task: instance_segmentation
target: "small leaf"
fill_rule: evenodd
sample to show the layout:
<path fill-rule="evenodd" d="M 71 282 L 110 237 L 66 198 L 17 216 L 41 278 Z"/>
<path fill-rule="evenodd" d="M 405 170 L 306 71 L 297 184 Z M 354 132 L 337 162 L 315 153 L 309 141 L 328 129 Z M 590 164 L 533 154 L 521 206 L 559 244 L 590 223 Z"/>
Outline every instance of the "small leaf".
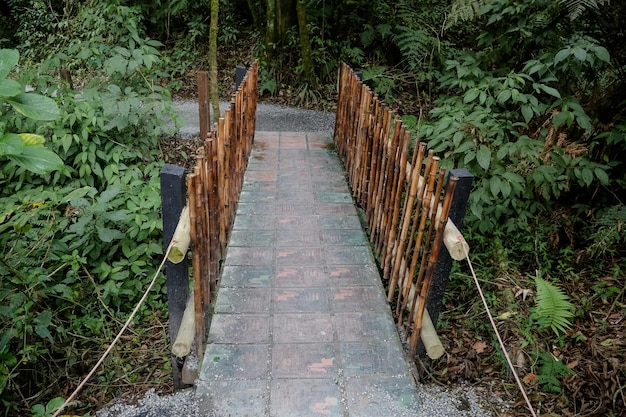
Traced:
<path fill-rule="evenodd" d="M 522 105 L 521 107 L 521 111 L 523 116 L 526 123 L 529 123 L 533 116 L 533 111 L 531 107 L 527 105 Z"/>
<path fill-rule="evenodd" d="M 507 181 L 503 181 L 502 180 L 500 189 L 504 198 L 508 198 L 511 193 L 512 189 L 511 184 Z"/>
<path fill-rule="evenodd" d="M 492 177 L 489 182 L 491 192 L 495 198 L 497 196 L 501 189 L 501 179 L 498 177 Z"/>
<path fill-rule="evenodd" d="M 97 226 L 97 230 L 98 236 L 102 242 L 108 243 L 114 240 L 122 239 L 124 236 L 124 234 L 118 230 L 106 228 L 107 227 Z"/>
<path fill-rule="evenodd" d="M 20 133 L 19 135 L 22 139 L 24 146 L 30 146 L 41 145 L 45 142 L 45 138 L 43 136 L 35 134 L 27 133 Z"/>
<path fill-rule="evenodd" d="M 562 124 L 566 122 L 569 116 L 570 112 L 566 111 L 562 111 L 554 116 L 552 121 L 554 126 L 557 127 L 561 126 Z"/>
<path fill-rule="evenodd" d="M 480 145 L 480 146 L 477 152 L 476 157 L 478 164 L 486 171 L 489 167 L 491 159 L 491 152 L 488 147 L 484 145 Z"/>
<path fill-rule="evenodd" d="M 108 188 L 104 191 L 103 191 L 98 199 L 99 204 L 100 203 L 107 203 L 110 201 L 119 194 L 122 190 L 120 186 L 116 185 Z"/>

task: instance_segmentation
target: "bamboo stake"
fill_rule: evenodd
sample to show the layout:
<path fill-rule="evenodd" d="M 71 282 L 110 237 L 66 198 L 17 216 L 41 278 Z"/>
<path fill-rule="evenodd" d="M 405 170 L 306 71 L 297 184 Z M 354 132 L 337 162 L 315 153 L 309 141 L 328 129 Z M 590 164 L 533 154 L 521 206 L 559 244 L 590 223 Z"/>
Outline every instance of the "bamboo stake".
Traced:
<path fill-rule="evenodd" d="M 433 194 L 433 190 L 437 184 L 439 187 L 443 182 L 436 183 L 439 158 L 433 157 L 430 153 L 431 160 L 428 166 L 428 171 L 425 171 L 424 176 L 428 175 L 429 181 L 424 192 L 423 190 L 424 184 L 420 185 L 420 192 L 421 197 L 419 202 L 417 211 L 420 215 L 415 215 L 412 233 L 414 233 L 414 228 L 418 229 L 417 236 L 413 250 L 408 274 L 409 278 L 405 283 L 403 291 L 403 295 L 398 305 L 398 320 L 402 320 L 402 314 L 408 303 L 410 287 L 414 276 L 418 259 L 421 259 L 420 267 L 416 283 L 416 288 L 420 288 L 424 269 L 425 261 L 429 252 L 433 227 L 435 223 L 431 218 L 425 239 L 424 234 L 426 226 L 426 222 L 429 216 L 429 205 L 432 201 L 429 196 Z M 442 189 L 438 188 L 434 195 L 440 195 Z M 420 250 L 424 241 L 422 255 L 420 258 Z M 412 303 L 411 308 L 411 317 L 414 306 Z M 416 224 L 419 217 L 419 226 Z M 407 253 L 412 251 L 408 248 Z"/>
<path fill-rule="evenodd" d="M 410 349 L 414 352 L 417 346 L 417 339 L 421 331 L 423 317 L 431 280 L 436 263 L 438 259 L 443 237 L 443 232 L 448 218 L 449 212 L 455 189 L 457 180 L 456 178 L 450 178 L 448 189 L 446 192 L 441 215 L 438 225 L 434 243 L 428 263 L 428 268 L 423 282 L 420 297 L 425 301 L 419 304 L 414 328 L 414 332 L 411 337 L 410 345 Z"/>
<path fill-rule="evenodd" d="M 398 280 L 401 263 L 401 259 L 406 245 L 408 231 L 411 219 L 413 204 L 417 194 L 417 190 L 419 182 L 419 169 L 414 169 L 412 173 L 409 191 L 409 194 L 405 203 L 403 213 L 402 227 L 395 251 L 395 260 L 393 266 L 391 277 L 391 281 L 388 292 L 388 300 L 390 303 L 393 298 L 396 284 Z M 419 147 L 421 155 L 418 154 L 418 159 L 423 158 L 423 154 L 425 147 Z M 431 155 L 432 151 L 429 151 L 429 156 Z M 432 159 L 429 157 L 428 162 Z"/>
<path fill-rule="evenodd" d="M 410 144 L 410 140 L 405 140 L 404 145 L 401 151 L 398 180 L 393 197 L 393 208 L 389 233 L 385 246 L 385 252 L 383 256 L 383 277 L 385 280 L 389 279 L 389 274 L 391 266 L 391 261 L 399 227 L 402 197 L 405 188 L 406 172 L 405 168 L 408 160 L 408 152 Z M 417 148 L 414 153 L 416 159 L 419 154 Z"/>
<path fill-rule="evenodd" d="M 194 288 L 194 306 L 196 351 L 201 355 L 202 349 L 202 344 L 204 337 L 204 326 L 201 295 L 201 287 L 200 256 L 193 256 L 192 261 Z M 190 220 L 193 250 L 197 250 L 197 228 L 196 205 L 196 195 L 195 191 L 196 183 L 196 174 L 190 174 L 187 178 L 189 194 Z"/>

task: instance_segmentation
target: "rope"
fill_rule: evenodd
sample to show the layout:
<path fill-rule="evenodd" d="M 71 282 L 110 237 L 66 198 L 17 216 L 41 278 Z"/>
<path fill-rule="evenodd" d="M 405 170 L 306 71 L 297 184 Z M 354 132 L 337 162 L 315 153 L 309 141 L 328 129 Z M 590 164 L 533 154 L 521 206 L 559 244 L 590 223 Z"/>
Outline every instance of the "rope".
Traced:
<path fill-rule="evenodd" d="M 109 354 L 114 346 L 119 340 L 130 324 L 132 320 L 143 303 L 154 285 L 164 265 L 167 260 L 167 256 L 173 245 L 176 241 L 172 240 L 164 254 L 163 259 L 160 264 L 145 292 L 140 300 L 130 315 L 122 328 L 90 372 L 83 380 L 69 397 L 65 401 L 61 407 L 51 416 L 53 417 L 57 417 L 79 393 L 87 382 L 93 375 Z"/>
<path fill-rule="evenodd" d="M 501 349 L 507 361 L 509 367 L 513 375 L 525 401 L 533 417 L 538 417 L 529 399 L 521 381 L 513 365 L 493 318 L 473 267 L 466 245 L 462 245 L 464 250 L 467 261 L 475 283 L 490 321 L 493 329 L 496 335 Z M 459 235 L 458 238 L 460 241 L 464 241 L 463 236 Z"/>

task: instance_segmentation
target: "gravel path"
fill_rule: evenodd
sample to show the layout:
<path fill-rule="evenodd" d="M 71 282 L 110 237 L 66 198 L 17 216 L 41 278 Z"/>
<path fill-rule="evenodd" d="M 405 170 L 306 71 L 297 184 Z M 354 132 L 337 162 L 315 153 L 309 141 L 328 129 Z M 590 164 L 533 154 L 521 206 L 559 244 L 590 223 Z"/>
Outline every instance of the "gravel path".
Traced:
<path fill-rule="evenodd" d="M 306 110 L 287 107 L 278 105 L 259 103 L 257 107 L 257 112 L 256 131 L 279 131 L 302 132 L 321 132 L 332 134 L 334 128 L 335 118 L 335 114 L 311 110 Z M 184 122 L 184 126 L 180 130 L 179 136 L 183 138 L 193 137 L 199 135 L 198 110 L 198 105 L 196 101 L 177 101 L 176 106 L 180 119 Z M 219 104 L 222 113 L 228 104 L 228 103 L 223 102 Z"/>

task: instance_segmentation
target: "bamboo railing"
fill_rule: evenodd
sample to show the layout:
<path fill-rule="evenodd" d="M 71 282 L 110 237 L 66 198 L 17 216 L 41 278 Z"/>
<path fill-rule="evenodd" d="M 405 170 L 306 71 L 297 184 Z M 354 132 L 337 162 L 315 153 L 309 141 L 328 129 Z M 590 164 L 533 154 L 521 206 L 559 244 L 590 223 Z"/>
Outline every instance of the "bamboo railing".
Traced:
<path fill-rule="evenodd" d="M 233 95 L 229 106 L 211 131 L 207 133 L 203 146 L 198 150 L 196 166 L 187 177 L 187 188 L 191 228 L 192 260 L 193 271 L 195 334 L 196 352 L 201 356 L 210 302 L 215 293 L 222 260 L 229 237 L 254 137 L 256 117 L 257 97 L 258 64 L 254 63 Z M 199 89 L 206 89 L 206 77 L 199 77 Z"/>
<path fill-rule="evenodd" d="M 365 214 L 369 238 L 384 279 L 388 284 L 388 299 L 396 313 L 397 323 L 405 328 L 410 350 L 415 353 L 418 343 L 435 268 L 440 256 L 443 238 L 457 179 L 450 177 L 444 187 L 446 171 L 439 167 L 439 158 L 426 149 L 426 143 L 418 143 L 413 147 L 411 135 L 398 117 L 375 97 L 370 90 L 345 63 L 339 74 L 339 93 L 334 138 L 338 153 L 343 163 L 354 198 Z"/>

